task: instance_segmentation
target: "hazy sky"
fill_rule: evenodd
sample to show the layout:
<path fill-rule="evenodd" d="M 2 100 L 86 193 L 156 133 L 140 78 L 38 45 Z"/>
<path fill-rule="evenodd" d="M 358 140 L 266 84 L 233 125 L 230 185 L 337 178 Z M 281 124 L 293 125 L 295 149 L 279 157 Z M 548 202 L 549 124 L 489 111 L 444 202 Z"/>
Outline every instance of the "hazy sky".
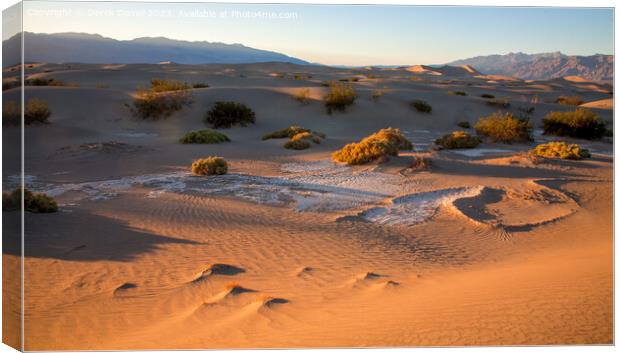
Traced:
<path fill-rule="evenodd" d="M 24 1 L 24 30 L 43 33 L 74 32 L 96 33 L 116 39 L 129 39 L 148 36 L 162 36 L 175 39 L 243 44 L 254 48 L 277 51 L 312 62 L 349 65 L 392 64 L 437 64 L 474 56 L 522 51 L 528 53 L 559 51 L 573 55 L 613 54 L 613 11 L 609 9 L 545 8 L 432 7 L 359 5 L 288 5 L 169 3 L 77 3 Z M 4 39 L 11 33 L 3 33 Z"/>

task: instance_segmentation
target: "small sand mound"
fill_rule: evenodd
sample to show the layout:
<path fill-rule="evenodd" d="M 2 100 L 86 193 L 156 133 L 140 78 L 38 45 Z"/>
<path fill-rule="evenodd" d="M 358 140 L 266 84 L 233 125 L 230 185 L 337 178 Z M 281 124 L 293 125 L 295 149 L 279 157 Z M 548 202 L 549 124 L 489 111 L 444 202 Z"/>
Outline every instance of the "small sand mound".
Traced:
<path fill-rule="evenodd" d="M 315 270 L 311 267 L 306 266 L 301 268 L 296 271 L 296 276 L 300 277 L 306 275 L 310 274 Z"/>
<path fill-rule="evenodd" d="M 261 305 L 261 307 L 267 308 L 271 308 L 278 305 L 283 304 L 289 303 L 290 302 L 288 299 L 276 297 L 265 296 L 261 296 L 258 300 L 258 301 Z"/>
<path fill-rule="evenodd" d="M 389 280 L 384 283 L 385 288 L 386 287 L 396 287 L 400 285 L 400 283 L 395 281 Z"/>
<path fill-rule="evenodd" d="M 613 110 L 614 102 L 613 103 L 613 98 L 606 98 L 608 99 L 604 99 L 585 103 L 580 105 L 580 107 L 592 108 L 599 109 Z"/>
<path fill-rule="evenodd" d="M 359 275 L 358 275 L 356 279 L 359 280 L 365 281 L 366 280 L 373 280 L 385 277 L 387 276 L 379 274 L 372 272 L 366 272 Z"/>
<path fill-rule="evenodd" d="M 236 266 L 225 264 L 218 263 L 210 265 L 191 282 L 200 282 L 207 279 L 211 276 L 215 275 L 228 276 L 233 276 L 245 272 L 245 269 Z"/>

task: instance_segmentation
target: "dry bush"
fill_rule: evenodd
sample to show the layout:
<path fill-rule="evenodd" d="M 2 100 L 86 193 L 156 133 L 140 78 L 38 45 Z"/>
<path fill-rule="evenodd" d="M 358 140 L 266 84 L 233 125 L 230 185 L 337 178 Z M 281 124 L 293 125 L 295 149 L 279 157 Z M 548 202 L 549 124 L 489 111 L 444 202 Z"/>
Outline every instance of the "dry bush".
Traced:
<path fill-rule="evenodd" d="M 191 93 L 184 91 L 162 92 L 142 91 L 137 93 L 137 94 L 133 101 L 132 113 L 136 116 L 143 119 L 156 119 L 168 117 L 174 113 L 182 109 L 183 107 L 191 105 L 192 101 Z"/>
<path fill-rule="evenodd" d="M 380 89 L 377 89 L 372 91 L 372 99 L 376 101 L 378 101 L 385 93 L 384 91 Z"/>
<path fill-rule="evenodd" d="M 589 150 L 582 148 L 576 144 L 568 144 L 564 142 L 556 141 L 558 142 L 551 142 L 544 144 L 537 145 L 536 147 L 529 152 L 530 155 L 535 157 L 554 158 L 578 160 L 585 158 L 589 158 L 591 156 Z"/>
<path fill-rule="evenodd" d="M 479 120 L 475 125 L 475 129 L 478 135 L 489 137 L 493 141 L 506 143 L 530 141 L 532 139 L 530 133 L 532 128 L 532 124 L 526 120 L 516 118 L 510 113 L 495 112 L 489 116 L 481 118 Z"/>
<path fill-rule="evenodd" d="M 159 93 L 163 92 L 178 91 L 182 91 L 190 89 L 190 87 L 187 83 L 172 79 L 165 79 L 153 78 L 150 82 L 150 91 Z"/>
<path fill-rule="evenodd" d="M 310 129 L 306 129 L 298 126 L 290 126 L 284 129 L 275 131 L 271 133 L 267 134 L 262 137 L 262 140 L 272 139 L 287 138 L 291 138 L 295 135 L 299 133 L 306 132 L 310 132 L 311 130 Z"/>
<path fill-rule="evenodd" d="M 577 138 L 592 139 L 597 139 L 605 136 L 607 129 L 605 123 L 599 120 L 599 118 L 595 113 L 588 109 L 579 108 L 574 111 L 558 112 L 551 112 L 544 117 L 542 121 L 545 134 L 561 136 L 568 136 Z"/>
<path fill-rule="evenodd" d="M 410 106 L 420 112 L 425 113 L 431 113 L 432 111 L 432 106 L 428 103 L 426 101 L 420 100 L 415 100 L 410 103 Z"/>
<path fill-rule="evenodd" d="M 392 156 L 397 156 L 399 150 L 410 150 L 412 146 L 411 142 L 406 139 L 402 134 L 399 129 L 393 128 L 386 128 L 361 140 L 360 142 L 347 144 L 340 150 L 333 153 L 332 156 L 335 161 L 345 163 L 352 165 L 364 164 L 379 159 L 383 159 Z"/>
<path fill-rule="evenodd" d="M 208 88 L 209 86 L 208 84 L 204 83 L 194 83 L 192 86 L 192 88 L 197 89 L 204 88 Z"/>
<path fill-rule="evenodd" d="M 309 96 L 310 92 L 309 88 L 302 88 L 298 90 L 297 90 L 294 95 L 294 99 L 303 104 L 308 104 L 310 101 Z"/>
<path fill-rule="evenodd" d="M 356 98 L 356 94 L 355 90 L 352 85 L 348 83 L 333 82 L 329 84 L 329 91 L 325 98 L 325 105 L 330 115 L 333 110 L 341 111 L 345 111 L 347 107 L 353 104 Z"/>
<path fill-rule="evenodd" d="M 510 100 L 507 98 L 504 98 L 500 99 L 491 99 L 485 102 L 489 105 L 495 107 L 506 108 L 510 107 Z"/>
<path fill-rule="evenodd" d="M 559 96 L 555 101 L 555 103 L 559 104 L 570 105 L 580 105 L 584 103 L 582 97 L 578 96 Z"/>
<path fill-rule="evenodd" d="M 6 101 L 3 103 L 2 114 L 2 121 L 3 125 L 19 125 L 20 123 L 21 113 L 19 105 L 14 101 Z"/>
<path fill-rule="evenodd" d="M 486 94 L 481 94 L 480 97 L 487 99 L 491 99 L 495 98 L 495 96 L 491 94 L 485 93 Z"/>
<path fill-rule="evenodd" d="M 58 206 L 54 199 L 43 193 L 32 193 L 29 189 L 24 189 L 24 203 L 23 203 L 25 211 L 36 213 L 52 213 L 58 211 Z M 19 188 L 9 193 L 4 191 L 3 195 L 3 211 L 14 211 L 21 210 L 22 204 L 22 189 Z"/>
<path fill-rule="evenodd" d="M 227 135 L 210 129 L 204 129 L 190 132 L 184 135 L 180 140 L 181 143 L 186 144 L 215 144 L 225 142 L 229 142 L 230 140 Z"/>
<path fill-rule="evenodd" d="M 47 123 L 51 112 L 46 101 L 35 98 L 31 98 L 26 104 L 24 115 L 24 124 L 27 125 L 38 123 Z"/>
<path fill-rule="evenodd" d="M 255 112 L 250 108 L 242 103 L 232 102 L 227 102 L 219 101 L 208 111 L 205 118 L 205 122 L 209 124 L 214 128 L 229 128 L 235 125 L 245 126 L 255 123 Z"/>
<path fill-rule="evenodd" d="M 443 148 L 448 149 L 455 149 L 474 148 L 479 145 L 481 141 L 479 137 L 470 135 L 469 133 L 462 131 L 455 131 L 450 134 L 445 135 L 435 140 L 435 144 Z"/>
<path fill-rule="evenodd" d="M 463 91 L 451 91 L 450 94 L 452 95 L 463 96 L 467 96 L 467 93 Z"/>
<path fill-rule="evenodd" d="M 412 171 L 418 171 L 429 170 L 432 166 L 432 161 L 429 157 L 421 156 L 417 156 L 419 157 L 415 157 L 410 167 L 408 168 Z"/>
<path fill-rule="evenodd" d="M 471 128 L 471 123 L 470 125 L 469 121 L 461 121 L 457 123 L 457 127 L 458 126 L 462 128 L 468 129 Z"/>
<path fill-rule="evenodd" d="M 228 164 L 226 160 L 221 157 L 217 157 L 212 156 L 202 159 L 198 159 L 193 162 L 191 168 L 193 173 L 197 175 L 222 175 L 227 173 L 228 169 Z"/>

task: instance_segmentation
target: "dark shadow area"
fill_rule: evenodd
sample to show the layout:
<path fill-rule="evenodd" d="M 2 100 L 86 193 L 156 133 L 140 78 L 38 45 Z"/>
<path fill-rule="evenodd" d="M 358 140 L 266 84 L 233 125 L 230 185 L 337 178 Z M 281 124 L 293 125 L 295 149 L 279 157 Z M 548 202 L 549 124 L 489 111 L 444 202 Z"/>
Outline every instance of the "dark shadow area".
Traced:
<path fill-rule="evenodd" d="M 494 177 L 499 178 L 522 179 L 537 178 L 559 178 L 576 177 L 581 175 L 558 170 L 550 170 L 542 168 L 515 166 L 505 165 L 507 166 L 477 164 L 469 163 L 465 160 L 462 161 L 454 159 L 447 160 L 438 158 L 433 160 L 433 172 L 437 174 L 468 176 Z"/>
<path fill-rule="evenodd" d="M 96 215 L 74 208 L 71 212 L 60 212 L 48 214 L 25 214 L 25 257 L 52 258 L 71 261 L 96 261 L 100 260 L 119 261 L 130 261 L 136 256 L 157 250 L 161 245 L 170 244 L 204 245 L 203 243 L 163 236 L 130 227 L 126 223 L 106 217 Z M 19 255 L 19 235 L 6 234 L 3 240 L 3 253 L 8 254 Z M 9 223 L 19 219 L 19 212 L 3 212 L 3 216 Z"/>

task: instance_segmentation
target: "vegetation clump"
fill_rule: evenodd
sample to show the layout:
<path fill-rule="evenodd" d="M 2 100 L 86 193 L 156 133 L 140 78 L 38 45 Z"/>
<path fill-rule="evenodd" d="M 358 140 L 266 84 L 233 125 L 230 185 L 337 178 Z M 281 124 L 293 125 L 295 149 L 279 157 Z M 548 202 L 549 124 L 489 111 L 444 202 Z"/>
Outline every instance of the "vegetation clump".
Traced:
<path fill-rule="evenodd" d="M 329 85 L 329 91 L 325 98 L 325 105 L 327 110 L 330 115 L 333 110 L 341 111 L 345 111 L 347 107 L 353 104 L 357 97 L 355 90 L 350 83 L 332 82 Z"/>
<path fill-rule="evenodd" d="M 186 134 L 180 139 L 180 143 L 187 144 L 214 144 L 226 142 L 229 142 L 230 140 L 227 135 L 214 130 L 208 129 L 199 130 L 190 132 Z"/>
<path fill-rule="evenodd" d="M 155 78 L 150 81 L 150 88 L 146 90 L 143 89 L 138 91 L 133 101 L 132 113 L 137 116 L 143 119 L 157 119 L 163 117 L 168 117 L 175 112 L 192 103 L 192 98 L 189 91 L 190 86 L 186 83 L 170 79 L 163 79 Z"/>
<path fill-rule="evenodd" d="M 310 101 L 309 97 L 310 93 L 310 92 L 309 88 L 302 88 L 298 90 L 297 90 L 294 95 L 294 99 L 301 103 L 302 104 L 308 104 Z"/>
<path fill-rule="evenodd" d="M 209 124 L 214 128 L 229 128 L 236 124 L 244 127 L 250 124 L 254 124 L 256 119 L 255 116 L 255 112 L 247 106 L 241 103 L 226 101 L 219 101 L 206 113 L 205 122 Z"/>
<path fill-rule="evenodd" d="M 196 89 L 203 88 L 208 88 L 209 86 L 208 84 L 202 83 L 194 83 L 192 86 L 192 88 Z"/>
<path fill-rule="evenodd" d="M 558 112 L 551 112 L 544 117 L 542 121 L 545 134 L 561 136 L 568 136 L 577 138 L 592 139 L 597 139 L 603 137 L 606 133 L 607 129 L 605 123 L 599 120 L 599 118 L 595 113 L 588 109 L 579 108 L 574 111 Z"/>
<path fill-rule="evenodd" d="M 506 108 L 510 107 L 510 100 L 507 98 L 503 98 L 501 99 L 491 99 L 486 102 L 489 105 L 495 107 Z"/>
<path fill-rule="evenodd" d="M 384 91 L 380 89 L 377 89 L 372 91 L 372 98 L 374 101 L 378 101 L 385 93 Z"/>
<path fill-rule="evenodd" d="M 308 132 L 312 131 L 310 129 L 306 129 L 299 126 L 289 126 L 287 128 L 275 131 L 271 133 L 267 134 L 262 137 L 262 140 L 274 139 L 287 138 L 291 138 L 296 135 L 303 132 Z"/>
<path fill-rule="evenodd" d="M 420 112 L 425 113 L 431 113 L 432 111 L 432 107 L 430 104 L 423 100 L 413 100 L 410 104 L 412 108 L 413 108 Z"/>
<path fill-rule="evenodd" d="M 463 91 L 451 91 L 450 94 L 452 95 L 463 96 L 467 96 L 467 93 Z"/>
<path fill-rule="evenodd" d="M 443 148 L 448 149 L 457 149 L 474 148 L 480 144 L 481 140 L 479 137 L 470 135 L 469 133 L 462 131 L 455 131 L 450 134 L 445 135 L 435 140 L 435 144 Z"/>
<path fill-rule="evenodd" d="M 510 113 L 496 112 L 486 117 L 480 118 L 474 127 L 478 135 L 490 137 L 494 141 L 507 143 L 523 141 L 529 141 L 532 139 L 530 133 L 531 133 L 532 125 L 528 120 L 520 119 L 515 117 Z"/>
<path fill-rule="evenodd" d="M 574 160 L 580 160 L 584 158 L 588 158 L 591 156 L 589 150 L 581 147 L 576 144 L 569 144 L 559 141 L 538 145 L 533 149 L 529 152 L 531 156 L 537 157 L 552 158 L 569 159 Z"/>
<path fill-rule="evenodd" d="M 191 168 L 193 174 L 200 175 L 222 175 L 227 173 L 228 169 L 228 164 L 226 160 L 221 157 L 217 157 L 211 156 L 209 157 L 195 160 L 192 164 Z"/>
<path fill-rule="evenodd" d="M 495 96 L 491 94 L 485 93 L 483 94 L 481 94 L 480 97 L 487 99 L 491 99 L 495 98 Z"/>
<path fill-rule="evenodd" d="M 35 98 L 31 98 L 26 104 L 24 115 L 24 124 L 27 125 L 38 123 L 48 123 L 48 119 L 51 114 L 51 112 L 46 101 Z"/>
<path fill-rule="evenodd" d="M 385 128 L 361 140 L 360 142 L 347 144 L 341 150 L 337 151 L 332 154 L 333 159 L 338 162 L 342 162 L 351 165 L 355 165 L 364 164 L 376 160 L 386 159 L 390 156 L 397 156 L 399 150 L 409 150 L 413 147 L 410 141 L 405 138 L 399 129 L 395 128 Z"/>
<path fill-rule="evenodd" d="M 584 103 L 583 99 L 579 96 L 559 96 L 555 101 L 555 103 L 559 104 L 570 105 L 580 105 Z"/>
<path fill-rule="evenodd" d="M 19 105 L 14 101 L 4 101 L 2 109 L 2 121 L 3 125 L 19 125 L 20 121 L 20 112 Z"/>
<path fill-rule="evenodd" d="M 36 213 L 52 213 L 58 211 L 58 206 L 54 199 L 43 193 L 33 193 L 27 189 L 23 189 L 24 197 L 24 203 L 23 203 L 25 211 Z M 20 210 L 22 205 L 22 188 L 18 188 L 10 192 L 3 192 L 3 211 L 13 211 Z"/>
<path fill-rule="evenodd" d="M 471 123 L 470 125 L 469 121 L 461 121 L 457 123 L 457 127 L 458 126 L 462 128 L 468 129 L 471 128 Z"/>

